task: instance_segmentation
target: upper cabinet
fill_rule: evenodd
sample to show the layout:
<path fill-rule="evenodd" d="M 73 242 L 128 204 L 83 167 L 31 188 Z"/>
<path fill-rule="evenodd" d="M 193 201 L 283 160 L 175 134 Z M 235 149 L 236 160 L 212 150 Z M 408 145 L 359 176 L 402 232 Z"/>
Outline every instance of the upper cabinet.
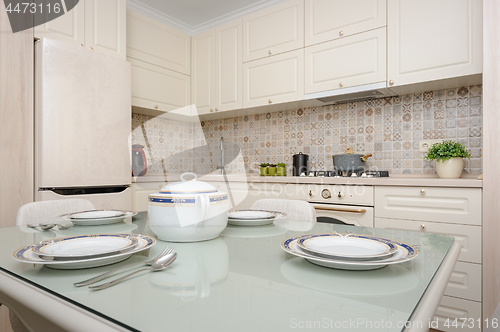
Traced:
<path fill-rule="evenodd" d="M 216 87 L 215 79 L 216 73 L 216 59 L 215 44 L 216 35 L 215 28 L 192 37 L 191 56 L 192 77 L 191 81 L 192 101 L 198 114 L 204 114 L 214 112 L 216 105 L 215 99 L 216 95 L 215 91 Z"/>
<path fill-rule="evenodd" d="M 305 45 L 308 46 L 340 38 L 386 26 L 386 0 L 305 0 Z"/>
<path fill-rule="evenodd" d="M 143 61 L 168 69 L 173 70 L 186 75 L 190 75 L 190 60 L 191 56 L 190 43 L 190 36 L 166 25 L 158 22 L 148 17 L 128 9 L 127 10 L 127 56 L 136 59 Z"/>
<path fill-rule="evenodd" d="M 339 39 L 305 48 L 305 94 L 344 88 L 373 83 L 385 82 L 386 78 L 386 28 L 381 28 L 374 30 L 359 34 L 345 38 Z"/>
<path fill-rule="evenodd" d="M 304 47 L 304 0 L 290 0 L 244 17 L 243 20 L 243 62 L 245 62 L 271 56 L 277 54 L 294 50 Z"/>
<path fill-rule="evenodd" d="M 410 84 L 445 79 L 482 73 L 482 0 L 421 0 L 417 1 L 395 0 L 388 0 L 388 85 L 395 87 Z"/>
<path fill-rule="evenodd" d="M 35 37 L 41 38 L 45 37 L 74 43 L 125 59 L 126 53 L 125 49 L 126 35 L 126 0 L 80 0 L 78 4 L 71 10 L 67 13 L 51 21 L 35 27 Z"/>

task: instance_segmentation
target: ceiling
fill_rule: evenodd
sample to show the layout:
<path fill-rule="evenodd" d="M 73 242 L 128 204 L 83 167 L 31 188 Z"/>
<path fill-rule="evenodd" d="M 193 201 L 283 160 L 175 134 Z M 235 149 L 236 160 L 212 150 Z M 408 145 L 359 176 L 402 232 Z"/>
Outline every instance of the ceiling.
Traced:
<path fill-rule="evenodd" d="M 204 31 L 219 25 L 233 20 L 286 0 L 127 0 L 127 7 L 191 35 Z"/>

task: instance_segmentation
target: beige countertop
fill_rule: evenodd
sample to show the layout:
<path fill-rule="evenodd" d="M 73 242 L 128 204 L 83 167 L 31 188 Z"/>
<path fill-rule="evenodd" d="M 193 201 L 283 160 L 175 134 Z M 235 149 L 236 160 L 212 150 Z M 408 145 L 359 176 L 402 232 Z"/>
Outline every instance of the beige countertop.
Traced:
<path fill-rule="evenodd" d="M 320 178 L 316 177 L 270 176 L 265 177 L 254 174 L 229 174 L 226 179 L 230 182 L 271 183 L 314 184 L 323 184 L 362 185 L 385 186 L 404 186 L 427 187 L 445 187 L 468 188 L 482 188 L 482 180 L 477 180 L 477 175 L 465 175 L 458 179 L 441 179 L 434 175 L 394 175 L 384 178 Z M 180 180 L 180 174 L 168 174 L 165 176 L 156 176 L 132 177 L 132 183 L 157 182 L 174 182 Z M 224 181 L 224 177 L 219 174 L 208 174 L 199 178 L 199 180 L 210 182 L 217 182 Z"/>

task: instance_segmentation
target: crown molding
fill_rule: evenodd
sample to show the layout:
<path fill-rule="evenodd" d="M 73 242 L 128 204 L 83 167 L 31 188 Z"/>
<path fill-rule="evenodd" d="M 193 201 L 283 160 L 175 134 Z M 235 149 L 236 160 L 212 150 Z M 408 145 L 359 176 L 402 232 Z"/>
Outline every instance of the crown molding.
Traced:
<path fill-rule="evenodd" d="M 220 16 L 195 26 L 192 26 L 185 23 L 150 6 L 146 5 L 139 0 L 127 0 L 127 8 L 131 9 L 155 20 L 190 35 L 194 35 L 234 20 L 245 16 L 263 9 L 278 4 L 287 0 L 262 0 L 252 5 L 247 6 L 229 13 Z"/>

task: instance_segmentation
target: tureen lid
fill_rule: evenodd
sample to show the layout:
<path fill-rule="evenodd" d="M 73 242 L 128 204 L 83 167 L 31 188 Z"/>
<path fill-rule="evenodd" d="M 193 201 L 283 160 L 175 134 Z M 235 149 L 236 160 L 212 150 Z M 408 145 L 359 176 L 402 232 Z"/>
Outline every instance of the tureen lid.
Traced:
<path fill-rule="evenodd" d="M 215 193 L 219 191 L 212 185 L 202 181 L 197 181 L 197 176 L 195 173 L 187 172 L 181 175 L 181 181 L 165 185 L 160 191 L 160 194 L 200 194 Z M 192 175 L 194 178 L 186 181 L 185 177 L 185 176 Z"/>

